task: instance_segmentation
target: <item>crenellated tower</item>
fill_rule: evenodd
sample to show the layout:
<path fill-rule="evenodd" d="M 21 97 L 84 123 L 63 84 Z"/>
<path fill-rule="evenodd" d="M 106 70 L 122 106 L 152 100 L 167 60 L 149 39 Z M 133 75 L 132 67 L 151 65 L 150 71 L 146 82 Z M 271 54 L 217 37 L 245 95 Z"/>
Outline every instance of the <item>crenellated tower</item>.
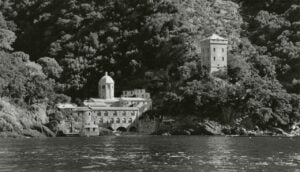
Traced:
<path fill-rule="evenodd" d="M 206 66 L 209 70 L 210 74 L 211 73 L 218 71 L 223 71 L 227 72 L 227 52 L 228 40 L 219 36 L 220 35 L 213 34 L 213 35 L 201 41 L 200 40 L 201 54 L 201 59 L 202 65 Z"/>

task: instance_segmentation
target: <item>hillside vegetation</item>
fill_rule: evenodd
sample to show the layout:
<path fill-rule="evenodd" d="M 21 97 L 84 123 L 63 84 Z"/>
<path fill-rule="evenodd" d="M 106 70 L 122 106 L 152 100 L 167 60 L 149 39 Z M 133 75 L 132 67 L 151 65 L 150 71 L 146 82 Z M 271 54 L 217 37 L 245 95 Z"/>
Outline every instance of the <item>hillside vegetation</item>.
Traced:
<path fill-rule="evenodd" d="M 38 103 L 48 107 L 47 113 L 53 115 L 52 106 L 57 102 L 67 102 L 70 95 L 73 102 L 80 103 L 83 99 L 97 96 L 97 81 L 107 70 L 115 80 L 117 95 L 124 89 L 145 88 L 151 92 L 154 102 L 154 113 L 177 118 L 192 116 L 199 120 L 208 119 L 227 125 L 237 125 L 251 129 L 258 127 L 265 130 L 275 127 L 287 129 L 300 119 L 300 15 L 300 5 L 298 0 L 265 0 L 155 0 L 112 0 L 108 1 L 84 0 L 61 1 L 57 0 L 33 0 L 29 1 L 1 0 L 0 7 L 3 17 L 0 14 L 0 38 L 1 62 L 8 68 L 1 69 L 0 94 L 18 106 L 29 108 Z M 229 39 L 228 76 L 221 73 L 212 78 L 199 62 L 199 40 L 214 33 L 218 34 Z M 17 63 L 10 61 L 17 58 Z"/>

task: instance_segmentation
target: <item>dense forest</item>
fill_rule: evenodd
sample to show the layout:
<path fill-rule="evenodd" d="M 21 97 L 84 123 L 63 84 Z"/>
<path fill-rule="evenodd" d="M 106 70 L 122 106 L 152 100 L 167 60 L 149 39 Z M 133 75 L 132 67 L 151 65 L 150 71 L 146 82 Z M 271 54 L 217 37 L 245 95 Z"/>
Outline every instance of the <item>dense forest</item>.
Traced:
<path fill-rule="evenodd" d="M 300 121 L 300 0 L 161 0 L 112 0 L 108 1 L 84 0 L 61 1 L 57 0 L 0 0 L 0 93 L 2 102 L 8 102 L 17 108 L 21 108 L 30 114 L 45 106 L 44 112 L 51 121 L 43 122 L 54 131 L 52 122 L 59 119 L 53 109 L 55 103 L 71 101 L 80 104 L 83 99 L 97 96 L 97 83 L 106 70 L 116 80 L 116 91 L 119 95 L 121 90 L 137 88 L 146 88 L 152 95 L 155 113 L 176 118 L 193 117 L 200 119 L 208 119 L 230 125 L 242 125 L 250 129 L 256 127 L 263 129 L 278 127 L 286 129 L 293 123 Z M 229 39 L 228 74 L 219 73 L 214 76 L 209 75 L 206 69 L 201 66 L 198 41 L 214 33 L 218 34 Z M 0 131 L 11 131 L 15 128 L 13 120 L 3 110 L 6 106 L 0 105 Z"/>

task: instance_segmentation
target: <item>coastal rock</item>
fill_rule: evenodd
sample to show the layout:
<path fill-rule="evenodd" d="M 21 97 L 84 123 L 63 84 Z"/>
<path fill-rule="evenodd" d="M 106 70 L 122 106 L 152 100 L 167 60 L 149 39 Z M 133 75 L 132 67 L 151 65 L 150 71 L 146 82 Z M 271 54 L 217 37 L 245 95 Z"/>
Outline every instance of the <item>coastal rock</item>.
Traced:
<path fill-rule="evenodd" d="M 279 128 L 273 128 L 273 131 L 278 134 L 281 135 L 289 137 L 292 137 L 293 135 L 284 131 L 283 129 Z"/>
<path fill-rule="evenodd" d="M 110 130 L 105 128 L 100 127 L 99 130 L 99 136 L 113 135 L 114 135 L 113 131 Z"/>
<path fill-rule="evenodd" d="M 219 123 L 212 121 L 210 121 L 206 120 L 206 121 L 198 123 L 199 128 L 201 129 L 203 134 L 212 135 L 223 135 L 222 131 L 222 127 Z"/>

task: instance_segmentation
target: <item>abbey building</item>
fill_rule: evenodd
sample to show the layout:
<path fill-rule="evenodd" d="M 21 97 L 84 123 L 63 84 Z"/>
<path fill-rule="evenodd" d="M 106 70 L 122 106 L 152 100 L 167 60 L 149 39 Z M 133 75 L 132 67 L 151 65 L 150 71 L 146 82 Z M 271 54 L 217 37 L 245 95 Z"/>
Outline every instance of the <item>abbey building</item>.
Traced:
<path fill-rule="evenodd" d="M 150 109 L 152 105 L 152 101 L 149 94 L 143 89 L 138 89 L 127 91 L 123 91 L 122 97 L 114 97 L 114 91 L 115 83 L 113 79 L 106 73 L 99 81 L 98 84 L 98 88 L 99 98 L 91 98 L 83 102 L 84 106 L 79 107 L 72 105 L 61 104 L 57 105 L 59 109 L 65 112 L 69 112 L 64 122 L 64 133 L 67 134 L 93 135 L 99 135 L 99 128 L 105 128 L 113 130 L 128 131 L 142 131 L 141 123 L 139 119 L 144 113 Z"/>

